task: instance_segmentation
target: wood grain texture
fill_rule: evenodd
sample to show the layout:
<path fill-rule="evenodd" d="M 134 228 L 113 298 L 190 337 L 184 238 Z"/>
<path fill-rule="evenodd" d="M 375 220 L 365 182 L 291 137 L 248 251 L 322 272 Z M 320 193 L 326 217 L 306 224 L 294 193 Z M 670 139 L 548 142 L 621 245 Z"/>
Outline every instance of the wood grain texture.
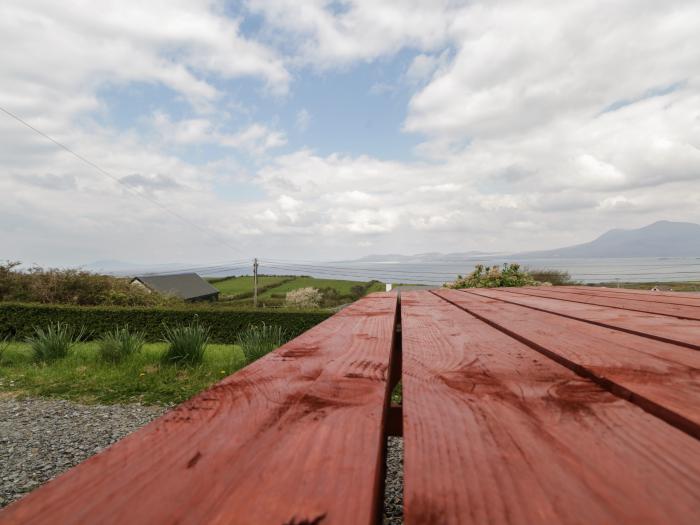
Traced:
<path fill-rule="evenodd" d="M 427 292 L 402 293 L 405 524 L 601 524 L 628 523 L 641 524 L 696 523 L 700 510 L 700 445 L 698 441 L 565 368 L 465 312 Z"/>
<path fill-rule="evenodd" d="M 546 297 L 553 297 L 562 300 L 609 307 L 676 317 L 683 319 L 700 320 L 700 308 L 693 306 L 670 304 L 631 299 L 625 297 L 614 298 L 597 295 L 589 295 L 564 291 L 559 291 L 551 287 L 538 287 L 536 288 L 508 288 L 514 293 Z"/>
<path fill-rule="evenodd" d="M 700 437 L 700 355 L 698 351 L 590 324 L 457 290 L 440 290 L 435 293 L 562 363 L 579 373 L 593 378 L 619 395 L 628 397 L 635 403 L 659 417 L 696 437 Z"/>
<path fill-rule="evenodd" d="M 2 511 L 0 523 L 39 523 L 141 524 L 166 523 L 271 524 L 367 524 L 376 522 L 381 485 L 384 416 L 388 399 L 387 377 L 394 332 L 397 298 L 387 294 L 375 294 L 357 302 L 272 353 L 226 379 Z"/>
<path fill-rule="evenodd" d="M 492 289 L 469 289 L 471 293 L 520 305 L 620 330 L 700 350 L 700 321 L 681 319 L 659 315 L 594 305 L 559 300 L 555 298 L 513 293 L 510 288 L 496 288 Z"/>
<path fill-rule="evenodd" d="M 590 293 L 597 293 L 603 295 L 626 296 L 634 299 L 668 302 L 676 304 L 700 305 L 700 286 L 698 286 L 698 292 L 667 292 L 661 291 L 657 292 L 653 292 L 649 290 L 590 286 L 557 286 L 556 289 L 561 289 L 575 291 L 586 291 Z"/>

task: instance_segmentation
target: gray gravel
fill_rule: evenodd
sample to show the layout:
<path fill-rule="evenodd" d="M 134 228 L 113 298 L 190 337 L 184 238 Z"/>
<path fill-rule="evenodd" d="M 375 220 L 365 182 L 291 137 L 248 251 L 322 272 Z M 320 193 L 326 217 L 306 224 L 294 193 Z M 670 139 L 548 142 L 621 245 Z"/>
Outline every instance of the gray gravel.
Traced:
<path fill-rule="evenodd" d="M 63 400 L 37 399 L 19 399 L 3 396 L 0 400 L 0 507 L 7 505 L 47 481 L 96 453 L 162 414 L 167 408 L 133 404 L 127 405 L 83 405 Z M 403 523 L 403 438 L 390 437 L 387 455 L 384 520 L 384 525 L 398 525 Z"/>
<path fill-rule="evenodd" d="M 6 505 L 45 482 L 96 453 L 162 414 L 166 409 L 162 407 L 134 405 L 82 405 L 62 400 L 5 398 L 0 398 L 0 507 Z"/>

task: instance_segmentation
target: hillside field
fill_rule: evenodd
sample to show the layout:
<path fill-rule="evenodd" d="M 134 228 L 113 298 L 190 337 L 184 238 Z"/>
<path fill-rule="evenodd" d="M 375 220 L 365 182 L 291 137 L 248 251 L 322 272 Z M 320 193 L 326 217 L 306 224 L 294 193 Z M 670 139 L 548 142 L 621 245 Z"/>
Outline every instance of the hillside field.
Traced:
<path fill-rule="evenodd" d="M 336 296 L 334 300 L 339 303 L 350 302 L 360 296 L 370 293 L 385 290 L 385 284 L 374 281 L 358 281 L 331 279 L 322 279 L 305 276 L 273 276 L 265 275 L 258 277 L 258 296 L 262 303 L 272 306 L 277 306 L 281 305 L 286 294 L 290 291 L 301 288 L 312 287 L 326 292 L 330 289 L 335 291 Z M 238 303 L 251 303 L 253 292 L 253 276 L 238 276 L 220 280 L 212 280 L 211 284 L 221 292 L 223 301 L 230 301 Z M 358 295 L 358 287 L 362 288 L 362 292 Z"/>
<path fill-rule="evenodd" d="M 240 276 L 218 281 L 212 281 L 211 284 L 219 290 L 222 295 L 238 295 L 242 294 L 253 293 L 253 276 Z M 258 283 L 259 289 L 284 283 L 291 278 L 287 276 L 265 276 L 258 276 Z"/>

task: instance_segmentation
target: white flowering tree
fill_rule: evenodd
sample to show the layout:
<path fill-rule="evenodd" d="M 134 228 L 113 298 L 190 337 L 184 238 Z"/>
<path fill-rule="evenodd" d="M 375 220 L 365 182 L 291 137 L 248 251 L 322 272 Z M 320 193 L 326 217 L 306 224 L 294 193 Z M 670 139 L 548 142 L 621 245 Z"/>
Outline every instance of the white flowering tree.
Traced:
<path fill-rule="evenodd" d="M 293 290 L 287 293 L 285 301 L 287 305 L 293 307 L 310 308 L 317 307 L 320 305 L 322 298 L 322 294 L 317 288 L 310 287 Z"/>

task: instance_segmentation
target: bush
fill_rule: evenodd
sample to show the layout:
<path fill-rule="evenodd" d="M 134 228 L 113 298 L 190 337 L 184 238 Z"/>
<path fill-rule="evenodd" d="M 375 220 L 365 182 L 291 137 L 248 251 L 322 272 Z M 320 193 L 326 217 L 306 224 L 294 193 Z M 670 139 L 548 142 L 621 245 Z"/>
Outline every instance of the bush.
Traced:
<path fill-rule="evenodd" d="M 115 363 L 121 361 L 125 358 L 141 351 L 145 342 L 145 337 L 142 332 L 134 331 L 130 331 L 127 325 L 123 328 L 116 328 L 105 333 L 100 340 L 98 350 L 102 360 Z"/>
<path fill-rule="evenodd" d="M 561 285 L 571 285 L 576 283 L 571 278 L 570 274 L 566 271 L 546 269 L 527 270 L 528 272 L 536 281 L 543 283 L 549 283 L 556 286 Z"/>
<path fill-rule="evenodd" d="M 283 345 L 286 341 L 284 331 L 280 326 L 266 325 L 264 322 L 259 325 L 251 325 L 239 335 L 236 342 L 241 348 L 246 358 L 246 362 L 250 363 L 256 360 Z"/>
<path fill-rule="evenodd" d="M 445 287 L 459 289 L 463 288 L 500 287 L 511 287 L 530 286 L 538 284 L 536 280 L 528 273 L 521 269 L 520 265 L 516 263 L 510 264 L 505 263 L 502 270 L 497 264 L 491 267 L 485 267 L 481 264 L 477 265 L 472 273 L 465 277 L 459 276 L 456 281 L 444 285 Z"/>
<path fill-rule="evenodd" d="M 83 338 L 85 332 L 84 328 L 78 329 L 68 324 L 57 322 L 58 323 L 48 325 L 46 329 L 39 327 L 35 327 L 33 336 L 26 339 L 30 345 L 34 360 L 40 362 L 47 362 L 56 360 L 67 356 L 70 349 Z"/>
<path fill-rule="evenodd" d="M 138 306 L 151 306 L 183 303 L 180 299 L 159 294 L 131 285 L 129 279 L 95 274 L 84 271 L 69 269 L 45 269 L 34 267 L 24 271 L 18 271 L 19 262 L 7 261 L 0 265 L 0 301 L 33 302 L 47 304 Z"/>
<path fill-rule="evenodd" d="M 86 307 L 62 305 L 40 305 L 32 304 L 0 303 L 0 338 L 22 339 L 32 335 L 34 326 L 43 326 L 58 322 L 90 327 L 89 336 L 97 338 L 116 327 L 128 325 L 132 330 L 139 331 L 144 334 L 146 341 L 153 342 L 162 340 L 162 324 L 172 325 L 190 323 L 196 314 L 201 323 L 210 327 L 211 343 L 234 343 L 238 335 L 250 325 L 262 323 L 281 326 L 289 338 L 295 337 L 331 316 L 329 311 L 296 311 L 273 309 L 250 309 L 204 305 L 196 307 L 157 308 L 97 307 Z"/>
<path fill-rule="evenodd" d="M 307 287 L 305 288 L 301 288 L 291 291 L 286 294 L 286 303 L 288 306 L 304 308 L 317 308 L 321 304 L 322 296 L 319 290 L 311 287 Z"/>
<path fill-rule="evenodd" d="M 188 324 L 179 324 L 173 327 L 163 325 L 163 339 L 168 345 L 165 353 L 163 356 L 163 362 L 170 364 L 175 364 L 196 365 L 202 362 L 205 349 L 209 342 L 210 338 L 210 332 L 209 328 L 202 327 L 196 319 Z"/>

